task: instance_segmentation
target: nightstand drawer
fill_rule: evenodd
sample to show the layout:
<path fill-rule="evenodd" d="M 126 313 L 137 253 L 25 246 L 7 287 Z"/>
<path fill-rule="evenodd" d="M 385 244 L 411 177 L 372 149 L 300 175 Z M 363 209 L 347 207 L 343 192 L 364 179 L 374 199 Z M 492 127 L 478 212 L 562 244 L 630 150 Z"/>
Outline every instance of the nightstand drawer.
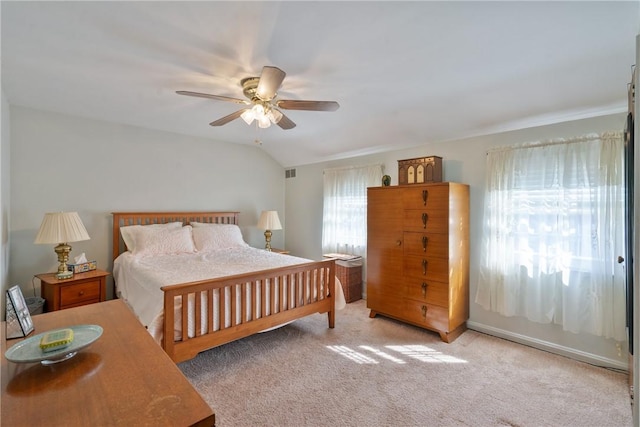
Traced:
<path fill-rule="evenodd" d="M 100 280 L 95 280 L 93 281 L 89 281 L 77 284 L 71 284 L 66 286 L 62 286 L 60 290 L 60 304 L 61 308 L 68 308 L 68 307 L 80 304 L 80 305 L 93 302 L 99 302 L 101 294 Z"/>
<path fill-rule="evenodd" d="M 105 301 L 106 299 L 106 278 L 109 274 L 108 272 L 96 269 L 87 272 L 74 274 L 72 278 L 68 279 L 58 279 L 56 273 L 48 273 L 36 275 L 41 282 L 41 296 L 46 300 L 45 311 L 52 311 Z"/>

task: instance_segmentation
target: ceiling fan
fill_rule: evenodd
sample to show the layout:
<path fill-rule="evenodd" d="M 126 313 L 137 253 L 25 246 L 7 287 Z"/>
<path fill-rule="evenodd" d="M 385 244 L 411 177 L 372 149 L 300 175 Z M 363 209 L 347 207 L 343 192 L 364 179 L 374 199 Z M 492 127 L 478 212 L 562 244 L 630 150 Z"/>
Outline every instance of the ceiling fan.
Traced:
<path fill-rule="evenodd" d="M 277 93 L 287 73 L 274 66 L 265 66 L 262 70 L 260 77 L 248 77 L 241 80 L 241 84 L 244 94 L 249 100 L 189 91 L 177 91 L 176 94 L 199 97 L 246 105 L 246 107 L 210 123 L 211 126 L 221 126 L 241 117 L 247 124 L 251 124 L 255 119 L 261 128 L 267 128 L 273 123 L 286 130 L 293 128 L 297 125 L 279 110 L 334 111 L 339 108 L 339 104 L 334 101 L 282 100 L 276 100 Z"/>

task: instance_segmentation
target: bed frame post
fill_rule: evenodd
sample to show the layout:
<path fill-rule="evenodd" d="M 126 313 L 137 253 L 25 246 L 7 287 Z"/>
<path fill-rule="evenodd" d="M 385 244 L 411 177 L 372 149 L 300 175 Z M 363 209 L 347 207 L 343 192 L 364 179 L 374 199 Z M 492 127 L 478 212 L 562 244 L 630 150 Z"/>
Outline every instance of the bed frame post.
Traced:
<path fill-rule="evenodd" d="M 171 292 L 167 293 L 165 291 L 164 300 L 164 320 L 162 328 L 163 332 L 162 337 L 162 347 L 170 358 L 176 362 L 174 348 L 175 344 L 174 339 L 174 328 L 175 314 L 174 310 L 175 298 Z"/>
<path fill-rule="evenodd" d="M 331 260 L 328 269 L 329 286 L 328 287 L 329 297 L 331 301 L 330 309 L 327 313 L 328 317 L 328 325 L 332 330 L 335 326 L 335 296 L 336 298 L 335 291 L 336 282 L 335 267 L 335 260 Z"/>

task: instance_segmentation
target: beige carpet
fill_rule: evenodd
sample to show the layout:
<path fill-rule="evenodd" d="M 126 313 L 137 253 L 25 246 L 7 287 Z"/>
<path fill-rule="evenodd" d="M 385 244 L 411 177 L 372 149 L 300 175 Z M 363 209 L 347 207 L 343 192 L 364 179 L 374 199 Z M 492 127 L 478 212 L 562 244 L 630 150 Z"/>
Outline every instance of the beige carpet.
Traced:
<path fill-rule="evenodd" d="M 338 312 L 335 330 L 328 330 L 325 315 L 316 314 L 279 329 L 251 337 L 201 353 L 196 359 L 179 364 L 180 368 L 216 413 L 217 426 L 565 426 L 632 426 L 632 415 L 627 390 L 627 375 L 548 353 L 469 330 L 451 344 L 442 343 L 437 334 L 380 317 L 369 319 L 365 301 L 361 300 Z"/>

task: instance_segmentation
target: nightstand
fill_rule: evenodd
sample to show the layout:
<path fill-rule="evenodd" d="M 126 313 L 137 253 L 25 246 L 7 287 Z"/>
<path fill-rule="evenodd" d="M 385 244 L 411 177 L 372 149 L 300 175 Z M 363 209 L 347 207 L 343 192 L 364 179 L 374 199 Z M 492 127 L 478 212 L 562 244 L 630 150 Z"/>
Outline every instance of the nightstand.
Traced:
<path fill-rule="evenodd" d="M 275 253 L 288 255 L 289 253 L 290 255 L 290 251 L 284 250 L 283 249 L 271 248 L 271 251 Z"/>
<path fill-rule="evenodd" d="M 49 312 L 74 307 L 105 301 L 106 299 L 106 278 L 110 273 L 97 269 L 87 272 L 74 274 L 73 278 L 61 280 L 57 279 L 56 273 L 51 273 L 41 274 L 34 276 L 41 280 L 41 297 L 46 300 L 45 311 Z"/>

